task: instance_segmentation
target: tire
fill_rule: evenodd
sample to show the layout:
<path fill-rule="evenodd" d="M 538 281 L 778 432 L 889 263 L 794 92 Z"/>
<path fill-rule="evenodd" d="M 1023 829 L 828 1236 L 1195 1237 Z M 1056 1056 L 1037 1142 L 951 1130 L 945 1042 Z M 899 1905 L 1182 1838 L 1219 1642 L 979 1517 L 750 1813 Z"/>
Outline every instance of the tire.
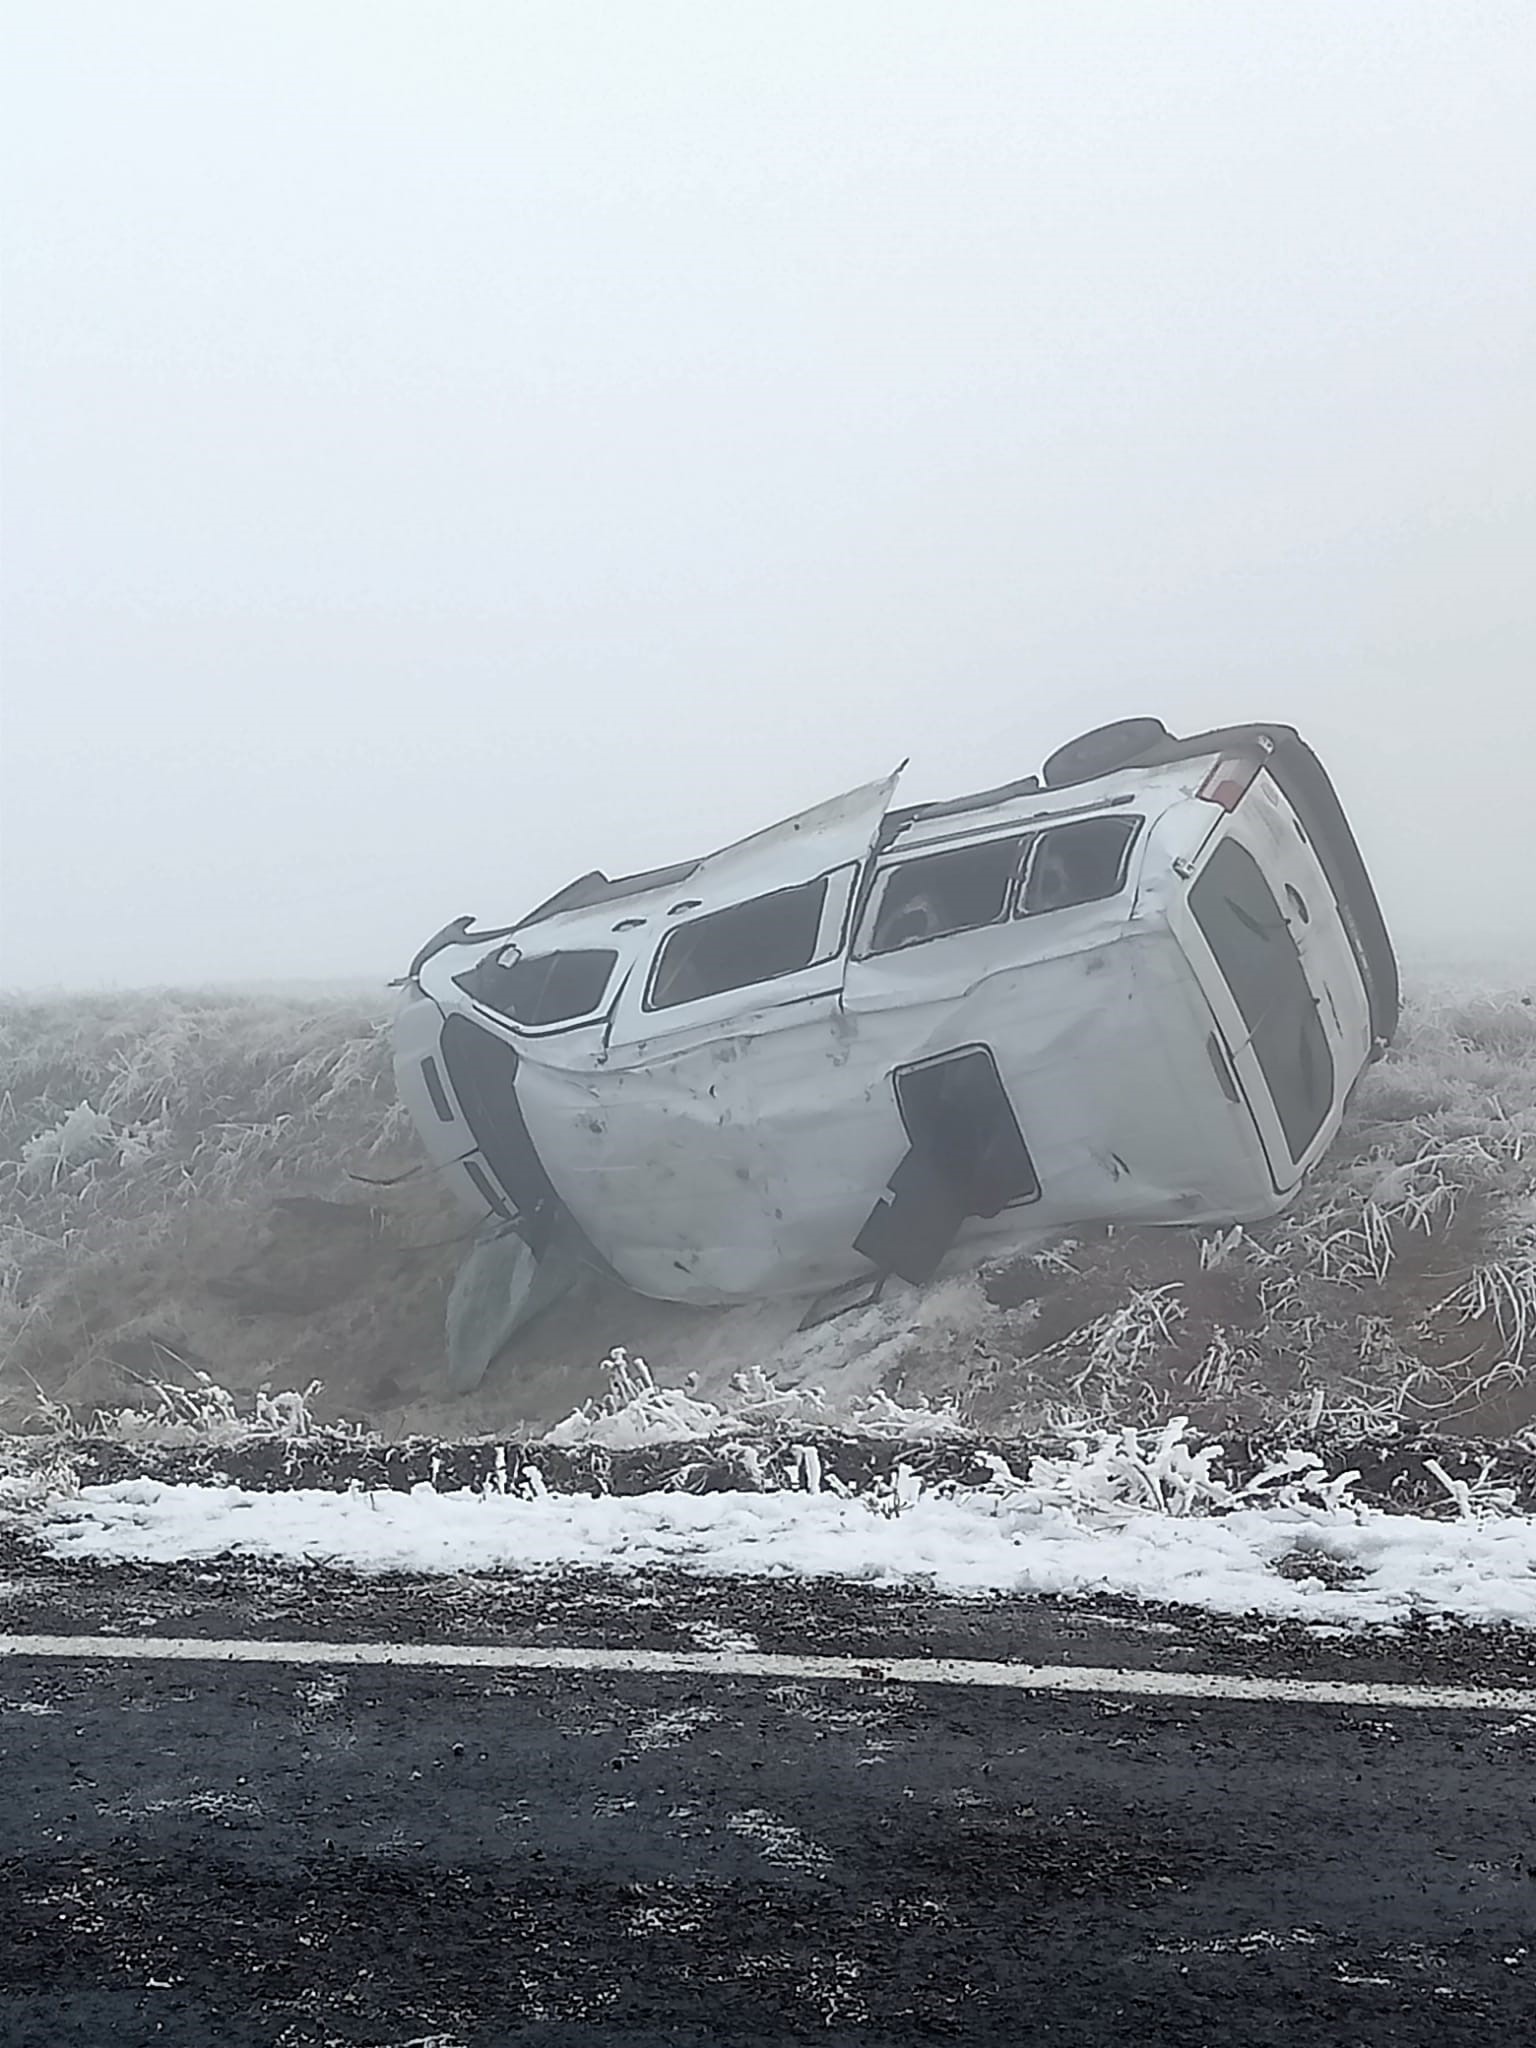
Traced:
<path fill-rule="evenodd" d="M 1168 742 L 1170 735 L 1160 719 L 1151 717 L 1125 719 L 1103 726 L 1066 743 L 1048 758 L 1041 775 L 1047 788 L 1063 788 L 1090 781 L 1137 763 L 1152 750 Z"/>

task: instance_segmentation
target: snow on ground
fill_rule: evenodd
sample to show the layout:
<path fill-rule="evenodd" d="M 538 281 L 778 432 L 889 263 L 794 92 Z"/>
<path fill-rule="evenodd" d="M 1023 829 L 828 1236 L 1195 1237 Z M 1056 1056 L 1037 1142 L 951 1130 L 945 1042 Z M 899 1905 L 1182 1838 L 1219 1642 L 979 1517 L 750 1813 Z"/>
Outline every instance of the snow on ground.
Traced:
<path fill-rule="evenodd" d="M 261 1492 L 140 1480 L 85 1490 L 27 1515 L 27 1527 L 54 1555 L 77 1559 L 182 1562 L 230 1554 L 276 1561 L 320 1562 L 365 1571 L 463 1572 L 676 1569 L 704 1575 L 839 1578 L 892 1587 L 915 1583 L 953 1594 L 1114 1595 L 1316 1623 L 1387 1626 L 1423 1615 L 1536 1627 L 1536 1517 L 1467 1515 L 1447 1522 L 1340 1506 L 1254 1505 L 1212 1515 L 1104 1510 L 1057 1501 L 1023 1484 L 949 1494 L 899 1487 L 883 1498 L 850 1498 L 812 1492 L 551 1496 L 436 1491 L 422 1484 L 409 1493 Z"/>
<path fill-rule="evenodd" d="M 1099 1430 L 1060 1440 L 1016 1465 L 973 1441 L 968 1478 L 922 1477 L 914 1468 L 957 1428 L 952 1414 L 871 1394 L 862 1405 L 866 1432 L 898 1460 L 849 1483 L 793 1433 L 824 1418 L 820 1390 L 780 1387 L 759 1372 L 740 1381 L 732 1411 L 656 1384 L 643 1361 L 617 1353 L 607 1361 L 610 1389 L 544 1434 L 551 1458 L 573 1445 L 605 1456 L 642 1446 L 728 1443 L 736 1462 L 728 1491 L 607 1492 L 599 1463 L 596 1491 L 550 1491 L 535 1443 L 511 1469 L 501 1450 L 476 1487 L 444 1483 L 435 1457 L 431 1480 L 407 1490 L 361 1484 L 271 1491 L 145 1476 L 83 1486 L 67 1442 L 0 1459 L 0 1520 L 60 1558 L 169 1564 L 224 1556 L 418 1573 L 678 1570 L 713 1577 L 834 1579 L 960 1595 L 1100 1596 L 1346 1626 L 1389 1626 L 1420 1617 L 1536 1628 L 1536 1520 L 1490 1470 L 1460 1478 L 1427 1454 L 1422 1469 L 1442 1489 L 1440 1515 L 1385 1511 L 1357 1495 L 1355 1470 L 1330 1471 L 1316 1452 L 1296 1446 L 1239 1460 L 1177 1416 L 1156 1429 Z M 243 1423 L 208 1391 L 190 1426 L 226 1446 L 253 1436 L 295 1447 L 316 1441 L 303 1396 L 271 1397 Z M 116 1437 L 133 1444 L 146 1418 L 122 1415 Z"/>

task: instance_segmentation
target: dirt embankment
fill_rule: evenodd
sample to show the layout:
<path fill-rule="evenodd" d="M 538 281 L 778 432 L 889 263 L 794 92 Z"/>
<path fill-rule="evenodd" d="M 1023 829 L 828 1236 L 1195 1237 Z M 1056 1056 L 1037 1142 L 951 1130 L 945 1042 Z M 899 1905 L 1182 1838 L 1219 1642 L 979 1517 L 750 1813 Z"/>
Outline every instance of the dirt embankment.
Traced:
<path fill-rule="evenodd" d="M 1223 1433 L 1420 1428 L 1507 1439 L 1536 1418 L 1536 1010 L 1518 993 L 1414 1002 L 1399 1047 L 1367 1078 L 1336 1152 L 1292 1214 L 1252 1233 L 1105 1232 L 999 1262 L 800 1337 L 795 1303 L 713 1314 L 649 1303 L 593 1279 L 523 1337 L 473 1397 L 451 1403 L 438 1392 L 445 1297 L 464 1244 L 464 1220 L 425 1171 L 393 1094 L 383 1005 L 171 993 L 10 1003 L 0 1010 L 0 1428 L 22 1426 L 48 1401 L 84 1417 L 97 1408 L 154 1407 L 163 1387 L 302 1388 L 321 1381 L 315 1412 L 367 1419 L 387 1432 L 509 1430 L 552 1422 L 599 1389 L 601 1360 L 617 1344 L 647 1356 L 658 1378 L 724 1399 L 734 1375 L 824 1391 L 829 1422 L 877 1388 L 951 1404 L 973 1427 L 1001 1436 L 1073 1421 L 1148 1423 L 1178 1412 Z"/>

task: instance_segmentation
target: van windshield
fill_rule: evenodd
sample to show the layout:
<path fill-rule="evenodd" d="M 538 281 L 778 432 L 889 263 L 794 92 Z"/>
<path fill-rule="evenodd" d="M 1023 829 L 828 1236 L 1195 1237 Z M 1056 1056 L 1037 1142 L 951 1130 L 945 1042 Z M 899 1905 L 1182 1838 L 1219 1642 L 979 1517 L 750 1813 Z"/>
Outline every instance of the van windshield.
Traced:
<path fill-rule="evenodd" d="M 1254 857 L 1232 840 L 1221 841 L 1190 891 L 1190 909 L 1241 1014 L 1255 1056 L 1277 1110 L 1293 1160 L 1301 1160 L 1333 1107 L 1335 1076 L 1332 1056 L 1300 953 L 1282 911 Z"/>
<path fill-rule="evenodd" d="M 474 968 L 454 978 L 457 986 L 486 1007 L 526 1027 L 544 1027 L 588 1017 L 601 1007 L 618 955 L 610 949 L 573 950 L 527 957 L 514 945 L 478 962 Z"/>

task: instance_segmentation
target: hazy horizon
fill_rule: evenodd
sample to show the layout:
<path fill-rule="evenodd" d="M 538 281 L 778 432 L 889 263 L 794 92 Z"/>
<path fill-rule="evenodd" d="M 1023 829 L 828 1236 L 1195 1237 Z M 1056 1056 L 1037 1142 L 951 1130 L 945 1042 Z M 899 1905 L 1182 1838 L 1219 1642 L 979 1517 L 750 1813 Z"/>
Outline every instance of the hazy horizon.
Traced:
<path fill-rule="evenodd" d="M 1158 5 L 567 4 L 19 4 L 9 9 L 0 103 L 4 165 L 4 642 L 0 692 L 0 984 L 15 988 L 383 980 L 452 915 L 504 922 L 586 867 L 621 871 L 699 852 L 911 759 L 903 796 L 943 796 L 1030 772 L 1074 730 L 1147 710 L 1186 730 L 1260 715 L 1299 725 L 1332 769 L 1405 952 L 1519 957 L 1531 941 L 1518 825 L 1536 730 L 1535 41 L 1525 6 L 1160 0 Z"/>

